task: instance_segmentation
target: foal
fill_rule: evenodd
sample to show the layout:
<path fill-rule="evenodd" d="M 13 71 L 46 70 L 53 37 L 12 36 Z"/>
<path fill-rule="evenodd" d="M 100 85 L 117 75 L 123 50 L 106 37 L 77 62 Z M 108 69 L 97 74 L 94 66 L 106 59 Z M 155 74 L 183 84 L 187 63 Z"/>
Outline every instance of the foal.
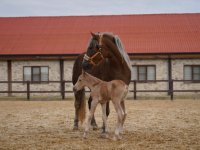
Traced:
<path fill-rule="evenodd" d="M 79 77 L 77 82 L 74 87 L 74 91 L 78 91 L 85 87 L 86 85 L 91 91 L 91 96 L 93 100 L 92 99 L 91 107 L 86 125 L 84 134 L 84 138 L 88 137 L 87 136 L 87 133 L 89 130 L 90 125 L 92 117 L 94 114 L 97 104 L 100 103 L 102 107 L 102 114 L 103 114 L 102 118 L 105 125 L 105 130 L 107 133 L 107 125 L 106 106 L 106 102 L 110 100 L 111 100 L 117 113 L 118 119 L 115 131 L 114 141 L 115 140 L 121 139 L 120 133 L 121 133 L 123 129 L 123 125 L 126 117 L 126 113 L 125 108 L 124 99 L 127 94 L 128 90 L 128 87 L 123 81 L 119 80 L 113 80 L 109 82 L 103 81 L 85 72 L 83 72 Z"/>

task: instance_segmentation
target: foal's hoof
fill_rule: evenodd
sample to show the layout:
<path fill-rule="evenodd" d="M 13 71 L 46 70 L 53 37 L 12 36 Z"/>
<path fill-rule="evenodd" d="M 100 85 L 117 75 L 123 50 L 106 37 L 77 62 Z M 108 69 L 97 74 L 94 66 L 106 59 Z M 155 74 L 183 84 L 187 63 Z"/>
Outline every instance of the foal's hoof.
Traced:
<path fill-rule="evenodd" d="M 100 137 L 103 138 L 107 138 L 105 139 L 109 138 L 109 137 L 108 133 L 107 133 L 103 132 L 105 133 L 101 133 Z"/>
<path fill-rule="evenodd" d="M 124 132 L 124 130 L 122 128 L 120 131 L 120 134 L 123 134 Z"/>
<path fill-rule="evenodd" d="M 118 140 L 116 136 L 114 136 L 112 140 L 115 141 L 117 141 Z"/>
<path fill-rule="evenodd" d="M 87 136 L 85 132 L 83 135 L 84 140 L 85 139 L 87 139 Z"/>
<path fill-rule="evenodd" d="M 121 140 L 122 138 L 120 135 L 116 136 L 116 135 L 113 137 L 113 141 Z"/>

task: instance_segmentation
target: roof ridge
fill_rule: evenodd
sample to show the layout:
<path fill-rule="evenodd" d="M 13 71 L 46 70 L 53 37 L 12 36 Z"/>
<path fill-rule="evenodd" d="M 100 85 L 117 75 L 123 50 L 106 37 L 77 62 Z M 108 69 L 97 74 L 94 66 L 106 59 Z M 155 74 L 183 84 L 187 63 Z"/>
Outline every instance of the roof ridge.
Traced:
<path fill-rule="evenodd" d="M 69 17 L 105 17 L 120 16 L 151 16 L 166 15 L 200 15 L 200 13 L 196 12 L 197 13 L 158 13 L 152 14 L 154 13 L 150 14 L 111 14 L 95 15 L 75 15 L 63 16 L 65 15 L 61 16 L 6 16 L 4 17 L 5 16 L 0 16 L 0 20 L 2 18 L 60 18 L 64 17 L 62 18 Z"/>

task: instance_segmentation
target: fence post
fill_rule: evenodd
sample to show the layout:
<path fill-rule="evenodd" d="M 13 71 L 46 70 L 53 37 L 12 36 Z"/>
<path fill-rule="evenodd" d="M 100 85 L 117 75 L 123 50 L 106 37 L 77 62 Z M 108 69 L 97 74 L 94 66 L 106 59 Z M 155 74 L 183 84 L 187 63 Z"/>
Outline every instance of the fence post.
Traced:
<path fill-rule="evenodd" d="M 27 81 L 27 99 L 30 100 L 30 81 Z"/>
<path fill-rule="evenodd" d="M 62 87 L 61 86 L 62 93 L 62 99 L 65 99 L 65 80 L 62 80 L 62 85 L 61 83 Z"/>
<path fill-rule="evenodd" d="M 134 100 L 136 100 L 136 90 L 137 92 L 136 80 L 134 80 Z"/>
<path fill-rule="evenodd" d="M 170 82 L 171 86 L 170 92 L 171 98 L 171 100 L 173 100 L 174 94 L 173 90 L 174 90 L 173 84 L 173 80 L 170 80 L 171 84 Z"/>

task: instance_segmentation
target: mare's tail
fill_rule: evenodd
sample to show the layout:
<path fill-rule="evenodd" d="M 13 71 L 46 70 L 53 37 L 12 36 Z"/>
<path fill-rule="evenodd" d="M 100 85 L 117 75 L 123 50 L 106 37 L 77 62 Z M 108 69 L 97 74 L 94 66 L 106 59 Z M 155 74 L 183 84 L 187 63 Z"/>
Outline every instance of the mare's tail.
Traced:
<path fill-rule="evenodd" d="M 81 123 L 83 123 L 86 117 L 86 103 L 85 96 L 85 92 L 84 90 L 81 98 L 81 103 L 78 116 L 79 116 L 79 121 L 80 119 Z"/>
<path fill-rule="evenodd" d="M 78 120 L 82 123 L 84 122 L 86 115 L 86 105 L 85 94 L 85 90 L 83 90 L 85 89 L 81 90 L 75 93 L 75 107 L 78 111 Z"/>
<path fill-rule="evenodd" d="M 85 95 L 85 91 L 84 89 L 79 91 L 75 93 L 74 92 L 75 98 L 75 106 L 76 112 L 78 116 L 77 117 L 79 118 L 77 118 L 82 124 L 85 119 L 86 113 L 86 108 Z M 73 84 L 74 86 L 77 81 L 79 76 L 82 72 L 82 63 L 84 55 L 85 54 L 80 54 L 82 55 L 79 55 L 75 61 L 73 68 L 73 72 L 72 77 Z"/>

